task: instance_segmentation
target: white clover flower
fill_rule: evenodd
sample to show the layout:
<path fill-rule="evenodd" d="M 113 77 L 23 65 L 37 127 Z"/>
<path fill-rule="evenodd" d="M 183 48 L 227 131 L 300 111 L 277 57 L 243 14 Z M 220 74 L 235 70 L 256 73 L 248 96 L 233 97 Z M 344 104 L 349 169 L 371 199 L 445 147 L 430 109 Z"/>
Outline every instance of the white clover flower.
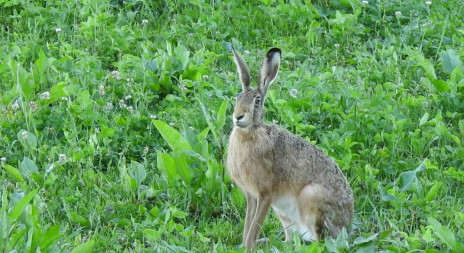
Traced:
<path fill-rule="evenodd" d="M 46 91 L 47 92 L 43 92 L 40 96 L 41 99 L 44 100 L 49 100 L 50 98 L 50 92 Z"/>
<path fill-rule="evenodd" d="M 250 51 L 249 50 L 245 50 L 244 53 L 246 54 L 250 54 Z"/>
<path fill-rule="evenodd" d="M 294 97 L 295 98 L 296 98 L 298 91 L 297 89 L 292 88 L 289 92 L 290 96 Z"/>
<path fill-rule="evenodd" d="M 29 103 L 30 109 L 33 113 L 34 112 L 36 111 L 38 107 L 37 108 L 37 104 L 33 101 L 32 101 Z"/>
<path fill-rule="evenodd" d="M 432 4 L 432 1 L 426 1 L 425 4 L 429 6 Z"/>
<path fill-rule="evenodd" d="M 24 130 L 24 131 L 21 132 L 22 137 L 24 140 L 28 138 L 28 132 Z"/>
<path fill-rule="evenodd" d="M 119 71 L 115 70 L 111 72 L 111 75 L 114 79 L 119 80 L 121 79 Z"/>
<path fill-rule="evenodd" d="M 157 116 L 155 115 L 150 115 L 150 118 L 153 119 L 157 119 Z"/>
<path fill-rule="evenodd" d="M 131 95 L 128 95 L 124 97 L 124 100 L 128 100 L 132 98 Z"/>
<path fill-rule="evenodd" d="M 272 122 L 274 124 L 278 124 L 279 122 L 275 119 L 273 119 Z"/>
<path fill-rule="evenodd" d="M 128 78 L 126 79 L 127 81 L 127 85 L 129 86 L 134 83 L 134 79 L 132 78 Z"/>
<path fill-rule="evenodd" d="M 131 114 L 134 110 L 132 106 L 128 106 L 126 109 L 127 109 Z"/>
<path fill-rule="evenodd" d="M 60 164 L 64 164 L 67 160 L 67 156 L 64 154 L 59 154 L 59 162 Z"/>
<path fill-rule="evenodd" d="M 194 127 L 193 126 L 189 126 L 189 129 L 192 131 L 194 131 Z"/>
<path fill-rule="evenodd" d="M 202 78 L 207 80 L 208 78 L 209 80 L 209 76 L 207 75 L 203 75 Z"/>
<path fill-rule="evenodd" d="M 1 157 L 0 160 L 2 165 L 6 162 L 6 158 L 5 157 Z"/>
<path fill-rule="evenodd" d="M 340 45 L 341 44 L 337 43 L 333 45 L 337 48 L 341 47 L 340 46 Z"/>
<path fill-rule="evenodd" d="M 68 99 L 68 97 L 63 97 L 61 98 L 63 101 L 67 101 Z"/>
<path fill-rule="evenodd" d="M 15 103 L 13 103 L 11 107 L 13 111 L 15 111 L 19 109 L 19 106 L 18 101 L 15 101 Z"/>
<path fill-rule="evenodd" d="M 120 101 L 119 99 L 119 107 L 122 108 L 127 108 L 127 106 L 122 98 Z"/>
<path fill-rule="evenodd" d="M 143 19 L 142 21 L 142 25 L 148 24 L 148 20 L 147 19 Z"/>
<path fill-rule="evenodd" d="M 58 28 L 55 29 L 56 33 L 58 33 L 62 32 L 62 29 L 58 27 Z"/>
<path fill-rule="evenodd" d="M 395 17 L 396 16 L 398 17 L 402 15 L 401 11 L 396 11 L 395 13 Z"/>
<path fill-rule="evenodd" d="M 363 6 L 364 5 L 368 5 L 369 2 L 364 0 L 365 1 L 362 1 Z"/>
<path fill-rule="evenodd" d="M 107 102 L 107 103 L 104 108 L 106 110 L 112 110 L 113 108 L 113 104 L 111 102 Z"/>
<path fill-rule="evenodd" d="M 96 134 L 100 133 L 100 129 L 97 127 L 94 129 Z"/>
<path fill-rule="evenodd" d="M 175 124 L 172 122 L 169 123 L 170 126 L 174 126 Z"/>
<path fill-rule="evenodd" d="M 103 96 L 105 93 L 105 87 L 102 85 L 100 85 L 98 89 L 98 91 L 99 95 Z"/>

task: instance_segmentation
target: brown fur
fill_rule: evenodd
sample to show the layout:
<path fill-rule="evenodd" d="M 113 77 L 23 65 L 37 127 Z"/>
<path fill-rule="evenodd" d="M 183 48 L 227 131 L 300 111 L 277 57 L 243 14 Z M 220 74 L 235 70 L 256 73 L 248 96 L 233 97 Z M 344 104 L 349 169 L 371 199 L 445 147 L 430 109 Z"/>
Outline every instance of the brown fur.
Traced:
<path fill-rule="evenodd" d="M 284 227 L 287 241 L 291 238 L 293 232 L 298 232 L 306 240 L 318 240 L 325 234 L 335 237 L 345 227 L 349 226 L 353 213 L 353 197 L 351 189 L 346 179 L 335 162 L 321 150 L 300 137 L 273 125 L 267 125 L 263 123 L 263 104 L 268 86 L 273 82 L 277 75 L 280 62 L 280 50 L 274 48 L 268 52 L 260 72 L 258 87 L 255 91 L 250 86 L 249 70 L 242 58 L 234 50 L 234 57 L 243 87 L 243 92 L 238 95 L 233 117 L 235 125 L 229 139 L 227 166 L 232 178 L 245 194 L 247 202 L 247 210 L 243 238 L 243 243 L 249 250 L 255 246 L 263 221 L 271 205 L 279 217 Z"/>

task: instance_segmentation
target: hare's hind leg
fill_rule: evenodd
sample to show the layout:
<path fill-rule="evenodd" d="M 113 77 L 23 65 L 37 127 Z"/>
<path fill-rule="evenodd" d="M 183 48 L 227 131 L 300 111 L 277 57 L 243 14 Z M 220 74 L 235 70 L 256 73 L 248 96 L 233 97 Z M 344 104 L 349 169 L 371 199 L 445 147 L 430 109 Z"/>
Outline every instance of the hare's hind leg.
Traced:
<path fill-rule="evenodd" d="M 325 209 L 326 201 L 326 192 L 323 186 L 318 184 L 311 184 L 304 187 L 301 191 L 298 197 L 299 206 L 302 218 L 307 228 L 307 232 L 311 234 L 302 234 L 303 239 L 307 241 L 313 240 L 317 240 L 321 239 L 321 237 L 323 226 L 323 216 L 320 209 Z"/>

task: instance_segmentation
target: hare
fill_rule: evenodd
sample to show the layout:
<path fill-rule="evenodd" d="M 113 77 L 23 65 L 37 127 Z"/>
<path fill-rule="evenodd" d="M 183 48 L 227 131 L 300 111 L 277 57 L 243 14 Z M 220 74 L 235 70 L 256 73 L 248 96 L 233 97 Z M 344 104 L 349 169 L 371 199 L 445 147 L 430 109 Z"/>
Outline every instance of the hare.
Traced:
<path fill-rule="evenodd" d="M 247 202 L 245 223 L 243 233 L 243 245 L 248 249 L 252 249 L 256 244 L 265 216 L 271 206 L 280 219 L 285 232 L 286 241 L 290 241 L 295 231 L 306 241 L 319 240 L 325 235 L 333 237 L 337 236 L 343 227 L 349 226 L 352 218 L 354 201 L 352 191 L 348 182 L 336 163 L 320 149 L 304 139 L 274 125 L 268 125 L 263 122 L 264 114 L 264 103 L 267 90 L 269 86 L 276 78 L 279 70 L 281 55 L 281 50 L 277 48 L 272 48 L 267 53 L 260 70 L 256 89 L 250 88 L 251 78 L 249 70 L 245 62 L 233 48 L 233 56 L 242 86 L 242 93 L 238 94 L 233 114 L 234 127 L 230 135 L 226 163 L 231 177 L 244 193 Z"/>

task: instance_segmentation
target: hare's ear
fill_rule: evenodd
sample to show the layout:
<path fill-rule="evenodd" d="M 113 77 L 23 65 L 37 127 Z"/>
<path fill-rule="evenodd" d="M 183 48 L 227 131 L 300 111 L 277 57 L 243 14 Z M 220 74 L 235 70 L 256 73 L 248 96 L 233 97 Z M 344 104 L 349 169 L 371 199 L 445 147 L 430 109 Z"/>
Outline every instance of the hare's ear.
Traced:
<path fill-rule="evenodd" d="M 232 48 L 233 53 L 234 57 L 233 58 L 236 65 L 240 80 L 241 81 L 243 90 L 245 90 L 250 86 L 251 78 L 249 70 L 247 65 L 241 56 L 236 52 L 234 48 Z"/>
<path fill-rule="evenodd" d="M 274 81 L 277 76 L 279 70 L 281 57 L 281 50 L 278 48 L 271 48 L 267 53 L 262 65 L 261 69 L 259 73 L 258 84 L 258 89 L 263 96 L 265 96 L 269 85 Z"/>

